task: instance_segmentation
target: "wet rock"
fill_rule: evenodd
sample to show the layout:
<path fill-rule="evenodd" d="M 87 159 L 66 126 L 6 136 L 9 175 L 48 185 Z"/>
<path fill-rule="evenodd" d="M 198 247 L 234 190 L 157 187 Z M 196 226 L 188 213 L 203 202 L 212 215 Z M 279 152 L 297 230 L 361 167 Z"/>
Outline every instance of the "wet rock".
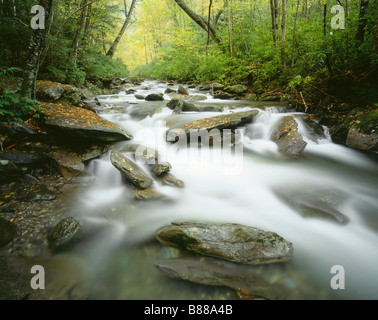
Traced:
<path fill-rule="evenodd" d="M 145 100 L 148 101 L 164 101 L 164 97 L 163 94 L 157 94 L 153 93 L 155 94 L 150 94 L 145 97 Z"/>
<path fill-rule="evenodd" d="M 8 243 L 12 241 L 12 240 L 16 235 L 16 225 L 13 223 L 0 217 L 0 248 L 8 244 Z"/>
<path fill-rule="evenodd" d="M 76 139 L 89 141 L 97 143 L 105 143 L 123 141 L 132 139 L 132 135 L 96 114 L 95 113 L 85 109 L 66 105 L 57 105 L 47 104 L 43 106 L 42 114 L 45 119 L 45 124 L 48 130 L 58 138 L 65 140 L 72 141 L 72 139 Z"/>
<path fill-rule="evenodd" d="M 177 92 L 179 94 L 186 95 L 190 95 L 190 94 L 189 90 L 181 85 L 180 84 Z"/>
<path fill-rule="evenodd" d="M 80 223 L 73 217 L 69 217 L 61 221 L 48 232 L 47 237 L 48 242 L 50 247 L 53 251 L 61 250 L 65 249 L 76 242 L 80 238 L 82 227 Z"/>
<path fill-rule="evenodd" d="M 346 116 L 344 120 L 340 123 L 340 119 L 337 119 L 337 121 L 334 129 L 331 130 L 331 136 L 332 140 L 334 143 L 343 144 L 345 145 L 349 132 L 352 127 L 359 119 L 363 117 L 364 113 L 363 110 L 355 109 L 354 109 Z"/>
<path fill-rule="evenodd" d="M 141 189 L 137 188 L 133 189 L 133 198 L 136 200 L 169 200 L 169 198 L 163 194 L 154 189 L 150 187 L 151 188 Z"/>
<path fill-rule="evenodd" d="M 241 85 L 233 85 L 235 86 L 230 86 L 223 89 L 223 91 L 230 94 L 241 95 L 247 92 L 248 90 L 245 86 Z"/>
<path fill-rule="evenodd" d="M 131 160 L 114 150 L 111 154 L 111 161 L 114 166 L 120 171 L 125 181 L 130 183 L 141 189 L 146 189 L 152 185 L 153 181 L 138 165 Z"/>
<path fill-rule="evenodd" d="M 135 97 L 136 99 L 141 100 L 145 100 L 146 97 L 144 95 L 136 94 Z"/>
<path fill-rule="evenodd" d="M 84 175 L 86 171 L 85 164 L 83 163 L 81 155 L 76 153 L 64 150 L 58 150 L 52 153 L 51 152 L 51 157 L 55 160 L 58 170 L 64 178 L 71 178 L 78 177 Z"/>
<path fill-rule="evenodd" d="M 185 99 L 185 101 L 202 101 L 207 100 L 207 97 L 203 95 L 191 95 L 189 96 L 183 99 Z"/>
<path fill-rule="evenodd" d="M 181 180 L 176 177 L 173 174 L 167 173 L 164 174 L 159 176 L 159 180 L 161 183 L 163 185 L 172 187 L 183 188 L 185 187 L 185 183 Z"/>
<path fill-rule="evenodd" d="M 308 144 L 303 140 L 302 135 L 298 131 L 298 125 L 294 118 L 290 116 L 281 118 L 272 133 L 271 138 L 276 143 L 278 147 L 280 152 L 285 155 L 291 157 L 298 157 L 302 154 Z"/>
<path fill-rule="evenodd" d="M 161 228 L 157 233 L 157 238 L 162 244 L 182 248 L 193 253 L 220 258 L 234 262 L 248 264 L 267 264 L 289 261 L 293 255 L 293 245 L 275 233 L 237 224 L 228 224 L 214 225 L 188 222 L 186 223 L 172 223 L 172 225 Z"/>
<path fill-rule="evenodd" d="M 311 119 L 307 117 L 304 117 L 302 120 L 304 125 L 306 129 L 310 134 L 310 138 L 314 141 L 317 142 L 315 141 L 326 139 L 325 130 L 323 126 Z"/>
<path fill-rule="evenodd" d="M 46 81 L 39 81 L 37 85 L 36 94 L 37 92 L 37 99 L 39 99 L 43 101 L 54 101 L 58 100 L 62 97 L 65 92 L 65 88 L 62 84 Z"/>
<path fill-rule="evenodd" d="M 215 99 L 228 100 L 234 99 L 238 96 L 237 95 L 229 93 L 227 93 L 222 91 L 218 91 L 214 93 L 214 97 Z"/>
<path fill-rule="evenodd" d="M 358 120 L 356 122 L 350 129 L 348 133 L 346 141 L 346 145 L 353 148 L 366 151 L 377 152 L 378 150 L 378 112 L 370 112 Z"/>
<path fill-rule="evenodd" d="M 207 91 L 211 90 L 218 91 L 222 90 L 224 87 L 224 85 L 217 83 L 212 83 L 214 84 L 204 85 L 206 86 L 202 86 L 198 89 L 201 91 Z"/>
<path fill-rule="evenodd" d="M 165 94 L 176 93 L 176 90 L 172 88 L 168 88 L 165 90 Z"/>
<path fill-rule="evenodd" d="M 223 106 L 200 106 L 196 108 L 199 110 L 197 111 L 204 112 L 224 112 L 225 107 Z"/>
<path fill-rule="evenodd" d="M 166 174 L 170 172 L 172 168 L 171 164 L 170 164 L 167 162 L 159 164 L 160 163 L 155 164 L 151 164 L 150 167 L 151 170 L 154 175 L 159 176 Z"/>
<path fill-rule="evenodd" d="M 252 111 L 241 112 L 218 116 L 213 117 L 204 119 L 201 119 L 185 125 L 183 127 L 174 129 L 169 132 L 168 137 L 168 141 L 172 141 L 173 137 L 177 137 L 184 133 L 188 136 L 190 136 L 190 130 L 211 130 L 216 129 L 220 130 L 229 129 L 233 130 L 246 124 L 251 122 L 253 119 L 259 112 L 258 110 L 250 110 Z"/>
<path fill-rule="evenodd" d="M 275 191 L 279 198 L 287 204 L 304 218 L 309 219 L 320 219 L 337 223 L 341 225 L 345 225 L 349 223 L 349 219 L 336 208 L 340 205 L 341 197 L 329 191 L 315 190 L 307 190 L 291 189 L 286 187 Z"/>
<path fill-rule="evenodd" d="M 175 259 L 159 260 L 153 265 L 158 269 L 174 279 L 180 279 L 203 285 L 214 286 L 225 286 L 243 293 L 245 295 L 272 300 L 283 299 L 288 299 L 291 293 L 285 282 L 288 277 L 285 273 L 281 265 L 257 266 L 242 265 L 208 257 L 184 257 Z"/>
<path fill-rule="evenodd" d="M 195 105 L 189 102 L 185 101 L 181 99 L 172 99 L 167 105 L 168 108 L 175 111 L 173 112 L 177 114 L 178 114 L 182 112 L 198 112 L 199 110 Z"/>
<path fill-rule="evenodd" d="M 17 179 L 23 175 L 23 171 L 16 165 L 12 162 L 8 160 L 0 160 L 0 184 L 1 184 L 17 180 Z"/>

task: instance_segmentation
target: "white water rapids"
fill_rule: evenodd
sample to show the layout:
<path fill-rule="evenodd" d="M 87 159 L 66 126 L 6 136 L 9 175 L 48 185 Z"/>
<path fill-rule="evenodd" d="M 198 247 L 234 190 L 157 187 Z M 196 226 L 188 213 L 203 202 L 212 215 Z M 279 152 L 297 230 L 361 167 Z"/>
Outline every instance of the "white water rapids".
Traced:
<path fill-rule="evenodd" d="M 90 164 L 89 171 L 92 183 L 78 198 L 75 207 L 83 219 L 99 224 L 109 225 L 111 232 L 105 233 L 92 250 L 91 255 L 96 257 L 96 263 L 106 260 L 109 253 L 125 243 L 139 243 L 152 238 L 158 228 L 174 221 L 196 221 L 238 223 L 278 233 L 294 245 L 295 254 L 292 262 L 293 266 L 308 276 L 311 281 L 338 298 L 366 299 L 378 299 L 378 164 L 361 153 L 333 143 L 328 135 L 323 139 L 314 141 L 303 124 L 299 114 L 293 113 L 299 125 L 299 129 L 308 145 L 302 158 L 289 160 L 279 154 L 275 143 L 269 139 L 272 128 L 279 118 L 287 115 L 280 104 L 268 103 L 264 104 L 214 100 L 208 94 L 208 99 L 200 104 L 222 104 L 237 108 L 231 111 L 228 107 L 223 113 L 238 112 L 268 105 L 272 108 L 260 109 L 260 113 L 251 124 L 244 127 L 243 154 L 207 154 L 215 151 L 193 149 L 164 153 L 172 167 L 172 174 L 185 182 L 185 189 L 164 187 L 155 182 L 154 187 L 174 201 L 136 204 L 130 212 L 127 206 L 120 206 L 131 198 L 131 191 L 121 181 L 120 174 L 109 161 L 110 153 Z M 159 113 L 144 117 L 136 115 L 135 110 L 148 106 L 160 105 L 164 107 L 167 102 L 145 102 L 123 92 L 117 95 L 99 97 L 102 104 L 123 104 L 127 106 L 122 113 L 109 111 L 102 116 L 130 132 L 136 137 L 133 142 L 161 150 L 172 145 L 165 141 L 164 130 L 161 126 L 162 121 L 172 121 L 172 110 L 165 108 Z M 320 193 L 338 200 L 332 206 L 350 221 L 344 225 L 325 219 L 304 217 L 277 194 L 283 194 L 294 199 L 300 193 L 315 197 Z M 332 290 L 330 283 L 333 276 L 330 269 L 336 265 L 343 266 L 345 271 L 345 290 Z M 164 92 L 166 85 L 150 81 L 135 88 L 139 94 Z M 176 116 L 176 121 L 211 117 L 221 114 L 207 112 Z M 111 150 L 120 150 L 125 143 L 113 145 Z M 148 283 L 143 286 L 148 292 Z"/>

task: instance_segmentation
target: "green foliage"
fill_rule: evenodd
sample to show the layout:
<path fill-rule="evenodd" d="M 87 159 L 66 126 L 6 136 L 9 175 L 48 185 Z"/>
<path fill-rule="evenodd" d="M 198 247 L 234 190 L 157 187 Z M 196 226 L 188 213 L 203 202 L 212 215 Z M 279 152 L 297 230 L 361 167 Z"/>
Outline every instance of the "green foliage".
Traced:
<path fill-rule="evenodd" d="M 6 89 L 5 88 L 3 92 L 0 96 L 0 122 L 12 123 L 13 122 L 22 121 L 32 116 L 39 117 L 38 110 L 39 112 L 39 102 L 35 100 L 31 100 L 23 97 L 17 92 Z"/>

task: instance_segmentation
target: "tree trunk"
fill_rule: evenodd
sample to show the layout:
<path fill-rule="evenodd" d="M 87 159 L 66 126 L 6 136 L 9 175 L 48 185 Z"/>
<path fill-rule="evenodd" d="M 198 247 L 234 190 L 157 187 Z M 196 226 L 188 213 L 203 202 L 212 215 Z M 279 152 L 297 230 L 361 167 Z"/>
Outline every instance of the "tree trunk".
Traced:
<path fill-rule="evenodd" d="M 117 47 L 123 36 L 126 30 L 130 23 L 135 7 L 137 1 L 135 0 L 133 0 L 131 4 L 130 8 L 127 14 L 126 19 L 119 33 L 107 53 L 107 56 L 113 57 L 117 48 Z"/>
<path fill-rule="evenodd" d="M 361 0 L 360 9 L 359 22 L 358 29 L 356 35 L 356 41 L 357 41 L 364 42 L 365 30 L 367 23 L 367 16 L 369 5 L 369 0 Z"/>
<path fill-rule="evenodd" d="M 286 14 L 287 16 L 286 7 L 286 0 L 282 0 L 282 22 L 281 27 L 282 31 L 281 48 L 281 58 L 282 70 L 283 78 L 286 78 L 287 74 L 286 57 Z"/>
<path fill-rule="evenodd" d="M 227 0 L 228 19 L 228 41 L 230 57 L 232 58 L 233 57 L 232 42 L 231 25 L 231 16 L 230 5 L 229 0 Z"/>
<path fill-rule="evenodd" d="M 293 74 L 295 59 L 295 51 L 296 37 L 296 33 L 297 23 L 299 11 L 300 0 L 298 0 L 297 3 L 296 13 L 294 26 L 293 35 L 292 53 L 292 61 L 291 68 Z"/>
<path fill-rule="evenodd" d="M 377 6 L 376 12 L 376 16 L 373 33 L 372 46 L 372 50 L 373 54 L 377 55 L 378 57 L 378 8 Z"/>
<path fill-rule="evenodd" d="M 84 27 L 87 9 L 87 6 L 88 0 L 83 0 L 81 6 L 83 7 L 79 20 L 79 26 L 75 36 L 75 38 L 73 42 L 72 49 L 66 64 L 65 74 L 65 78 L 67 82 L 67 79 L 68 73 L 71 62 L 76 59 L 78 51 L 80 36 L 82 31 Z"/>
<path fill-rule="evenodd" d="M 278 0 L 270 0 L 271 11 L 272 21 L 272 26 L 273 40 L 275 44 L 279 39 L 279 21 L 278 12 Z"/>
<path fill-rule="evenodd" d="M 216 31 L 214 27 L 212 25 L 208 26 L 206 19 L 199 15 L 189 8 L 187 4 L 182 0 L 175 0 L 175 1 L 191 19 L 195 22 L 204 30 L 208 33 L 209 33 L 212 39 L 219 45 L 222 43 L 222 39 L 218 36 Z"/>
<path fill-rule="evenodd" d="M 45 45 L 46 35 L 46 25 L 44 29 L 38 29 L 34 30 L 30 40 L 28 56 L 24 70 L 24 77 L 23 82 L 21 88 L 21 95 L 27 98 L 32 99 L 36 99 L 36 82 L 39 70 L 41 55 Z M 39 5 L 43 7 L 45 11 L 45 20 L 46 24 L 48 23 L 51 11 L 53 0 L 40 0 Z"/>

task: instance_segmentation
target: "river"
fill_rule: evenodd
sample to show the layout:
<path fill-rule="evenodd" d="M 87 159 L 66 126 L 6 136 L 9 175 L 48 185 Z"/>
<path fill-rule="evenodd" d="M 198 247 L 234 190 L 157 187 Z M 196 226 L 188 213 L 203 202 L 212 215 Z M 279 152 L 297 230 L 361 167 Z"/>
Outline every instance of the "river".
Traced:
<path fill-rule="evenodd" d="M 172 166 L 172 173 L 186 183 L 184 189 L 162 186 L 155 182 L 153 187 L 168 197 L 170 201 L 131 201 L 131 191 L 123 184 L 119 172 L 110 163 L 110 150 L 122 150 L 127 141 L 113 145 L 108 153 L 90 164 L 88 176 L 84 178 L 88 185 L 73 201 L 71 212 L 86 222 L 99 227 L 102 232 L 78 248 L 95 270 L 96 285 L 91 298 L 110 299 L 208 299 L 231 298 L 229 291 L 219 288 L 207 288 L 170 279 L 153 267 L 153 260 L 177 255 L 175 249 L 163 248 L 153 241 L 157 229 L 174 221 L 197 221 L 219 223 L 237 223 L 275 232 L 294 244 L 295 253 L 292 261 L 288 262 L 284 277 L 289 289 L 296 292 L 291 298 L 300 299 L 378 299 L 378 165 L 372 158 L 354 150 L 332 143 L 325 127 L 323 138 L 314 137 L 303 123 L 303 115 L 289 110 L 281 103 L 270 103 L 216 100 L 206 93 L 207 100 L 196 102 L 199 106 L 213 105 L 226 107 L 223 112 L 192 112 L 173 116 L 172 111 L 166 107 L 167 102 L 149 102 L 135 98 L 135 94 L 163 93 L 168 84 L 145 80 L 132 94 L 120 93 L 116 95 L 97 97 L 103 107 L 101 116 L 132 133 L 135 138 L 132 142 L 158 149 Z M 236 153 L 223 153 L 219 150 L 196 148 L 172 151 L 172 143 L 166 141 L 165 133 L 169 128 L 198 119 L 255 109 L 260 110 L 254 121 L 242 128 L 242 148 Z M 273 126 L 282 116 L 295 116 L 300 131 L 308 145 L 302 157 L 297 159 L 287 159 L 278 152 L 276 144 L 269 139 Z M 334 276 L 340 276 L 338 282 L 345 280 L 345 289 L 334 290 L 330 285 Z M 304 215 L 304 207 L 313 212 L 323 212 L 318 216 Z M 331 273 L 332 266 L 341 266 L 344 273 Z M 191 88 L 191 94 L 205 94 Z M 154 113 L 161 106 L 160 112 Z"/>

